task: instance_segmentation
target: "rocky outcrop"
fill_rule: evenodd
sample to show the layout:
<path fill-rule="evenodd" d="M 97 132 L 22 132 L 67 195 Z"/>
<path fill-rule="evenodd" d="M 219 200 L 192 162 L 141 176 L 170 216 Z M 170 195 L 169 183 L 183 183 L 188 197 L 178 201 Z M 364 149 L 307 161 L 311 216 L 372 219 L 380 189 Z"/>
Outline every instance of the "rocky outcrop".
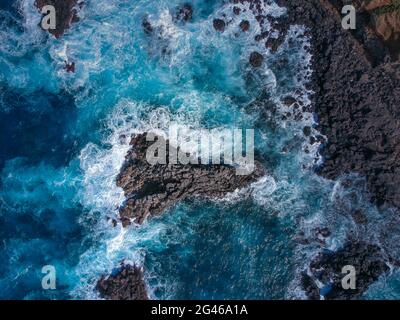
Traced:
<path fill-rule="evenodd" d="M 193 9 L 191 5 L 192 4 L 186 3 L 179 8 L 175 18 L 176 20 L 184 23 L 191 21 L 193 16 Z"/>
<path fill-rule="evenodd" d="M 398 164 L 400 159 L 400 64 L 388 43 L 377 30 L 373 16 L 376 12 L 361 1 L 319 0 L 307 0 L 301 1 L 279 0 L 280 4 L 288 8 L 288 16 L 280 20 L 279 28 L 284 32 L 291 24 L 301 24 L 307 26 L 311 41 L 312 64 L 314 72 L 311 79 L 310 86 L 315 93 L 312 98 L 314 110 L 318 116 L 318 130 L 328 137 L 328 141 L 322 150 L 325 162 L 318 173 L 328 178 L 335 179 L 346 173 L 357 172 L 366 178 L 372 201 L 379 206 L 400 206 L 400 195 L 397 191 L 397 186 L 400 182 L 400 168 Z M 353 239 L 347 242 L 340 250 L 333 252 L 324 250 L 310 263 L 308 272 L 304 271 L 301 283 L 309 299 L 318 299 L 322 296 L 326 299 L 358 299 L 378 277 L 389 271 L 381 250 L 377 245 Z M 341 7 L 351 3 L 358 9 L 356 30 L 344 30 L 341 25 Z M 357 272 L 357 290 L 343 290 L 341 280 L 344 276 L 341 272 L 344 265 L 353 265 Z M 366 220 L 361 211 L 356 211 L 353 216 L 357 223 L 365 224 Z M 370 6 L 374 1 L 368 1 Z"/>
<path fill-rule="evenodd" d="M 178 202 L 191 197 L 223 198 L 228 193 L 246 186 L 265 173 L 260 163 L 256 163 L 255 169 L 250 175 L 238 175 L 235 168 L 227 165 L 179 164 L 161 164 L 151 165 L 146 158 L 146 152 L 149 146 L 155 142 L 146 142 L 146 134 L 133 136 L 131 142 L 132 148 L 127 154 L 125 163 L 117 179 L 117 185 L 123 189 L 127 200 L 120 210 L 120 218 L 124 226 L 130 225 L 131 221 L 141 225 L 149 216 L 158 215 Z"/>
<path fill-rule="evenodd" d="M 250 54 L 249 63 L 250 63 L 252 67 L 257 68 L 262 66 L 263 60 L 264 60 L 263 55 L 258 52 L 253 52 Z"/>
<path fill-rule="evenodd" d="M 75 62 L 65 62 L 64 70 L 69 73 L 71 72 L 72 73 L 76 72 L 75 71 Z"/>
<path fill-rule="evenodd" d="M 372 193 L 372 201 L 379 205 L 400 206 L 400 195 L 397 191 L 397 186 L 400 182 L 400 169 L 398 165 L 400 158 L 400 112 L 398 107 L 400 103 L 400 63 L 394 60 L 389 49 L 371 29 L 370 20 L 360 15 L 357 20 L 358 28 L 354 31 L 344 30 L 341 25 L 340 7 L 346 2 L 325 0 L 295 1 L 278 0 L 280 4 L 286 6 L 289 10 L 288 17 L 282 21 L 280 28 L 296 23 L 308 26 L 311 37 L 314 71 L 311 83 L 314 91 L 313 104 L 319 120 L 319 130 L 328 137 L 328 142 L 323 151 L 325 161 L 320 173 L 327 178 L 334 179 L 347 172 L 358 172 L 367 178 L 369 188 Z"/>
<path fill-rule="evenodd" d="M 112 274 L 108 276 L 103 276 L 97 283 L 96 288 L 102 298 L 109 300 L 148 300 L 148 295 L 146 285 L 144 281 L 143 271 L 141 268 L 127 264 L 122 264 L 118 269 L 114 270 Z"/>
<path fill-rule="evenodd" d="M 65 30 L 69 28 L 72 23 L 79 21 L 77 13 L 77 8 L 83 4 L 83 1 L 77 0 L 36 0 L 35 3 L 36 6 L 40 12 L 45 5 L 51 5 L 55 7 L 56 13 L 56 29 L 50 29 L 47 31 L 57 38 L 59 38 L 64 34 Z"/>
<path fill-rule="evenodd" d="M 326 250 L 317 255 L 310 264 L 308 273 L 304 272 L 302 276 L 302 284 L 309 299 L 319 299 L 323 297 L 328 300 L 342 300 L 357 299 L 366 291 L 370 284 L 374 282 L 382 275 L 388 272 L 389 268 L 386 264 L 383 256 L 379 247 L 374 245 L 363 242 L 357 242 L 353 240 L 349 240 L 342 249 L 335 252 Z M 353 266 L 356 272 L 355 277 L 356 289 L 344 289 L 342 285 L 342 280 L 348 273 L 342 273 L 343 266 Z"/>
<path fill-rule="evenodd" d="M 224 20 L 220 19 L 214 19 L 213 22 L 213 26 L 215 29 L 216 30 L 222 32 L 225 30 L 226 24 Z"/>
<path fill-rule="evenodd" d="M 247 32 L 250 28 L 250 24 L 248 20 L 242 20 L 240 24 L 239 25 L 240 29 L 244 32 Z"/>

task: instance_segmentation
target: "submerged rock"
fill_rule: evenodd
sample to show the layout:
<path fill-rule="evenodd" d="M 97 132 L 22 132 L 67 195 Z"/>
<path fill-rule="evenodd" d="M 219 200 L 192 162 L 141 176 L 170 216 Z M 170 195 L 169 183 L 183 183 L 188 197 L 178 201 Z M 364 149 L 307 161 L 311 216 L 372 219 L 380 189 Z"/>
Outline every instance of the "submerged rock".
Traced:
<path fill-rule="evenodd" d="M 263 55 L 258 52 L 253 52 L 250 54 L 249 63 L 250 63 L 252 67 L 257 68 L 262 66 L 263 60 L 264 60 Z"/>
<path fill-rule="evenodd" d="M 272 53 L 274 53 L 278 50 L 279 46 L 283 43 L 283 39 L 279 38 L 269 38 L 266 42 L 265 44 L 266 48 L 271 50 Z"/>
<path fill-rule="evenodd" d="M 66 72 L 71 73 L 69 72 L 74 73 L 75 71 L 75 62 L 65 62 L 64 70 L 66 70 Z"/>
<path fill-rule="evenodd" d="M 213 26 L 215 30 L 222 32 L 225 30 L 226 22 L 221 19 L 214 19 L 213 22 Z"/>
<path fill-rule="evenodd" d="M 365 214 L 361 209 L 356 209 L 358 210 L 353 210 L 351 213 L 351 215 L 354 221 L 358 224 L 365 224 L 369 221 L 368 220 Z"/>
<path fill-rule="evenodd" d="M 304 271 L 301 275 L 301 285 L 309 300 L 319 300 L 320 298 L 320 294 L 318 286 L 316 284 L 311 277 L 305 272 Z"/>
<path fill-rule="evenodd" d="M 55 7 L 56 13 L 56 27 L 54 30 L 50 29 L 47 31 L 57 38 L 59 38 L 64 34 L 65 30 L 69 28 L 72 23 L 80 21 L 77 15 L 77 7 L 82 6 L 83 1 L 77 0 L 36 0 L 35 5 L 41 13 L 42 8 L 46 5 L 51 5 Z"/>
<path fill-rule="evenodd" d="M 287 106 L 289 107 L 295 104 L 297 101 L 294 97 L 290 96 L 285 96 L 287 97 L 284 97 L 282 102 Z"/>
<path fill-rule="evenodd" d="M 235 6 L 233 8 L 233 12 L 235 15 L 239 15 L 241 13 L 241 9 L 239 7 Z"/>
<path fill-rule="evenodd" d="M 240 26 L 241 30 L 244 32 L 248 31 L 250 29 L 250 25 L 249 21 L 245 20 L 242 20 L 239 26 Z"/>
<path fill-rule="evenodd" d="M 177 14 L 176 15 L 176 20 L 178 21 L 187 22 L 192 20 L 193 14 L 193 9 L 191 5 L 187 3 L 180 8 L 179 9 Z"/>
<path fill-rule="evenodd" d="M 145 33 L 145 34 L 150 35 L 153 33 L 154 29 L 149 20 L 148 21 L 148 17 L 147 16 L 143 18 L 142 22 L 142 26 L 143 30 Z"/>
<path fill-rule="evenodd" d="M 148 300 L 147 288 L 144 281 L 143 270 L 139 267 L 126 264 L 121 264 L 121 266 L 110 275 L 102 277 L 97 283 L 96 288 L 102 298 L 110 300 Z"/>
<path fill-rule="evenodd" d="M 303 128 L 303 132 L 306 137 L 309 137 L 310 136 L 312 131 L 311 127 L 307 126 Z"/>
<path fill-rule="evenodd" d="M 250 175 L 238 175 L 234 167 L 226 165 L 214 165 L 190 164 L 186 165 L 176 164 L 162 164 L 150 165 L 146 159 L 146 151 L 152 143 L 146 141 L 146 134 L 141 134 L 133 137 L 131 142 L 132 148 L 127 154 L 125 163 L 117 179 L 117 185 L 123 189 L 127 200 L 120 210 L 120 219 L 125 227 L 133 221 L 141 225 L 147 217 L 160 214 L 178 202 L 190 197 L 195 197 L 199 196 L 211 198 L 222 198 L 228 193 L 244 187 L 264 175 L 264 170 L 259 162 L 255 162 L 255 169 Z"/>

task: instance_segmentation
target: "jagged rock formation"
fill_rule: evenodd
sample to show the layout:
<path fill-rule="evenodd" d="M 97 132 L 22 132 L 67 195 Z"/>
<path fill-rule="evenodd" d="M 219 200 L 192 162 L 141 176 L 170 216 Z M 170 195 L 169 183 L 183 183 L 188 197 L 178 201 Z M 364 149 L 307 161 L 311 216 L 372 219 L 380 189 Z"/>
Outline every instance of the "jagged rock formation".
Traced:
<path fill-rule="evenodd" d="M 329 138 L 323 154 L 326 160 L 320 173 L 326 177 L 334 179 L 346 172 L 358 172 L 367 178 L 369 188 L 372 193 L 372 201 L 379 205 L 389 205 L 400 206 L 400 195 L 397 191 L 397 186 L 400 182 L 400 169 L 398 165 L 400 158 L 400 112 L 398 107 L 400 103 L 400 63 L 394 60 L 389 49 L 371 29 L 370 20 L 360 15 L 357 20 L 358 28 L 354 31 L 344 30 L 341 25 L 340 9 L 344 2 L 323 0 L 295 1 L 278 0 L 280 4 L 289 8 L 289 15 L 281 24 L 281 28 L 295 23 L 307 25 L 311 36 L 314 71 L 312 82 L 312 88 L 315 93 L 313 99 L 315 111 L 318 115 L 320 131 Z"/>
<path fill-rule="evenodd" d="M 103 276 L 97 283 L 96 288 L 102 298 L 110 300 L 148 300 L 147 290 L 143 275 L 143 271 L 141 268 L 122 263 L 120 267 L 107 277 Z"/>
<path fill-rule="evenodd" d="M 153 165 L 149 164 L 146 158 L 146 150 L 154 143 L 146 141 L 146 134 L 141 134 L 133 137 L 131 141 L 132 148 L 127 154 L 125 163 L 117 179 L 117 185 L 123 189 L 127 199 L 124 205 L 120 210 L 120 217 L 124 227 L 133 221 L 141 225 L 148 216 L 160 214 L 178 202 L 190 197 L 195 197 L 199 196 L 213 198 L 222 198 L 228 193 L 246 186 L 265 173 L 260 163 L 256 163 L 255 169 L 250 175 L 238 175 L 235 168 L 227 165 L 179 164 L 170 164 L 168 160 L 166 165 L 161 164 Z M 169 157 L 167 152 L 167 161 Z"/>
<path fill-rule="evenodd" d="M 375 12 L 367 5 L 378 4 L 374 1 L 309 0 L 299 1 L 279 0 L 280 4 L 288 7 L 288 16 L 280 21 L 279 26 L 283 31 L 293 24 L 307 25 L 311 37 L 314 73 L 311 80 L 311 86 L 315 93 L 313 100 L 314 109 L 319 118 L 319 130 L 329 138 L 323 153 L 325 160 L 320 172 L 325 177 L 335 179 L 345 173 L 357 172 L 366 178 L 372 196 L 371 200 L 379 206 L 400 206 L 400 195 L 397 191 L 397 186 L 400 182 L 400 168 L 398 164 L 400 159 L 400 64 L 389 42 L 384 39 L 374 19 Z M 335 252 L 322 251 L 308 266 L 312 274 L 303 273 L 302 284 L 308 298 L 319 299 L 321 294 L 327 299 L 356 299 L 381 275 L 389 271 L 380 248 L 373 244 L 361 243 L 354 239 L 345 244 L 343 248 Z M 356 30 L 344 30 L 341 25 L 341 9 L 343 5 L 352 3 L 358 10 Z M 340 281 L 343 277 L 340 269 L 345 265 L 353 265 L 357 271 L 357 289 L 346 291 L 342 289 Z M 315 280 L 318 280 L 327 286 L 319 289 Z M 362 216 L 356 215 L 358 223 L 365 223 Z"/>
<path fill-rule="evenodd" d="M 386 264 L 379 247 L 374 245 L 362 242 L 358 242 L 353 239 L 348 241 L 343 248 L 336 252 L 324 251 L 317 255 L 310 264 L 310 272 L 302 274 L 302 283 L 307 295 L 311 299 L 320 299 L 321 296 L 328 300 L 339 300 L 357 299 L 367 290 L 368 286 L 378 279 L 380 276 L 389 271 L 389 267 Z M 355 280 L 356 288 L 345 290 L 342 285 L 342 280 L 348 273 L 342 273 L 343 266 L 353 266 L 356 272 L 356 276 Z M 317 281 L 323 285 L 322 289 L 318 287 Z"/>
<path fill-rule="evenodd" d="M 51 5 L 55 7 L 56 13 L 56 29 L 52 30 L 50 29 L 47 31 L 57 38 L 59 38 L 64 34 L 65 30 L 69 28 L 72 23 L 79 21 L 77 14 L 77 6 L 83 5 L 83 2 L 78 0 L 36 0 L 35 4 L 39 11 L 46 5 Z"/>

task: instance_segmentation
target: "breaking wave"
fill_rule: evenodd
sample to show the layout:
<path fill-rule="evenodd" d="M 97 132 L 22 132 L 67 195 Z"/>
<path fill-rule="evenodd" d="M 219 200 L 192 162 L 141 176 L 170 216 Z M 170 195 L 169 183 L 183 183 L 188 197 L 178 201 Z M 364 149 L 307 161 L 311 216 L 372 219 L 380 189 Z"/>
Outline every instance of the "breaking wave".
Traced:
<path fill-rule="evenodd" d="M 44 97 L 34 107 L 28 106 L 35 115 L 44 112 L 43 104 L 52 105 L 60 120 L 49 122 L 47 118 L 34 117 L 21 126 L 25 130 L 42 126 L 54 126 L 65 146 L 66 163 L 54 163 L 51 152 L 34 154 L 24 151 L 21 157 L 7 156 L 2 163 L 0 203 L 5 227 L 11 227 L 15 214 L 22 216 L 19 227 L 13 229 L 18 236 L 5 233 L 4 261 L 11 261 L 2 271 L 4 292 L 18 298 L 43 298 L 43 293 L 33 290 L 35 283 L 28 275 L 33 272 L 36 280 L 40 278 L 40 266 L 52 263 L 61 269 L 61 283 L 64 289 L 55 298 L 98 298 L 95 288 L 96 282 L 102 275 L 110 273 L 123 259 L 144 266 L 146 279 L 152 298 L 192 299 L 226 299 L 230 298 L 273 299 L 304 296 L 299 288 L 298 274 L 307 267 L 306 263 L 322 248 L 334 250 L 342 245 L 349 233 L 373 241 L 397 259 L 400 253 L 393 245 L 396 235 L 397 216 L 390 210 L 381 212 L 371 205 L 362 178 L 351 175 L 332 182 L 317 176 L 314 169 L 323 163 L 319 151 L 325 138 L 317 130 L 307 85 L 311 72 L 310 41 L 303 26 L 291 26 L 276 53 L 265 47 L 265 41 L 255 42 L 255 36 L 267 31 L 268 37 L 277 38 L 278 32 L 267 18 L 262 28 L 247 4 L 235 4 L 243 10 L 241 16 L 233 14 L 233 3 L 193 0 L 194 20 L 185 24 L 176 22 L 174 18 L 181 1 L 88 1 L 79 13 L 82 19 L 57 42 L 37 28 L 39 17 L 31 0 L 22 0 L 16 6 L 18 15 L 2 9 L 0 31 L 0 85 L 4 92 L 18 91 L 28 95 L 41 91 Z M 227 128 L 254 128 L 256 132 L 255 147 L 268 174 L 243 190 L 238 190 L 220 201 L 194 199 L 180 204 L 139 227 L 112 227 L 124 198 L 123 190 L 116 186 L 115 179 L 124 161 L 132 134 L 155 130 L 166 132 L 171 121 L 192 129 Z M 266 16 L 278 17 L 286 14 L 286 10 L 277 6 L 273 1 L 264 1 L 263 11 Z M 3 92 L 0 97 L 0 113 L 9 114 L 17 108 Z M 264 60 L 263 66 L 255 71 L 248 63 L 252 51 L 262 52 Z M 61 108 L 62 102 L 44 101 L 49 94 L 72 97 L 71 107 Z M 368 223 L 360 227 L 348 213 L 357 208 L 366 213 Z M 323 244 L 315 236 L 315 230 L 328 225 L 332 235 Z M 223 18 L 227 23 L 223 34 L 213 29 L 214 18 Z M 144 16 L 153 27 L 155 35 L 146 35 L 142 27 Z M 35 234 L 24 220 L 45 227 L 43 233 Z M 76 73 L 64 72 L 65 61 L 76 62 Z M 238 26 L 244 18 L 250 22 L 249 32 L 242 32 Z M 36 260 L 23 259 L 30 250 L 41 253 Z M 394 281 L 385 294 L 393 296 L 398 277 L 393 273 Z M 367 292 L 367 297 L 379 296 L 378 283 Z M 300 245 L 296 239 L 300 231 L 310 244 Z M 50 145 L 49 137 L 41 136 L 36 145 Z"/>

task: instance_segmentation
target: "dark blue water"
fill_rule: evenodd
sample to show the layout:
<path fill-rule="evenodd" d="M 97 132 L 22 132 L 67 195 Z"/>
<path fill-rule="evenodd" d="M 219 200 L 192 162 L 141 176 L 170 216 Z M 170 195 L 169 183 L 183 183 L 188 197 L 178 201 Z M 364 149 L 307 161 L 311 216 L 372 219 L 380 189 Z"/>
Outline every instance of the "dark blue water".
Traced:
<path fill-rule="evenodd" d="M 252 27 L 248 34 L 238 33 L 239 18 L 232 15 L 232 6 L 219 1 L 193 0 L 194 18 L 189 24 L 174 23 L 173 15 L 181 1 L 86 1 L 82 14 L 85 18 L 57 41 L 37 28 L 40 17 L 34 9 L 33 0 L 1 1 L 0 8 L 0 128 L 0 299 L 48 299 L 97 298 L 93 287 L 100 276 L 109 272 L 124 259 L 144 265 L 151 298 L 208 299 L 247 298 L 252 299 L 279 299 L 287 297 L 302 297 L 296 277 L 319 248 L 315 245 L 300 247 L 293 238 L 300 229 L 310 234 L 315 227 L 329 225 L 333 234 L 325 246 L 332 249 L 339 248 L 353 223 L 339 214 L 344 206 L 362 207 L 374 218 L 377 214 L 356 185 L 357 200 L 348 201 L 348 195 L 334 182 L 324 180 L 314 173 L 319 145 L 310 146 L 303 134 L 303 126 L 315 126 L 315 115 L 308 112 L 310 92 L 305 87 L 310 70 L 310 57 L 303 48 L 310 44 L 301 26 L 292 27 L 282 47 L 274 54 L 255 42 L 253 37 L 261 32 L 251 12 L 245 14 Z M 116 217 L 118 207 L 124 200 L 123 192 L 114 183 L 129 146 L 119 136 L 153 129 L 166 130 L 172 121 L 194 129 L 232 127 L 256 129 L 256 150 L 261 156 L 269 174 L 245 190 L 238 191 L 219 202 L 198 199 L 182 203 L 140 227 L 112 228 L 106 217 Z M 398 297 L 398 278 L 392 274 L 391 283 L 372 288 L 367 297 Z M 54 265 L 57 271 L 57 290 L 43 290 L 41 285 L 43 265 Z M 286 114 L 292 111 L 280 101 L 289 93 L 305 106 L 301 119 Z M 264 53 L 266 60 L 262 68 L 254 72 L 247 63 L 250 52 L 256 50 Z M 232 21 L 223 34 L 215 32 L 211 21 L 226 14 Z M 150 37 L 143 32 L 140 22 L 146 13 L 158 36 Z M 284 15 L 286 11 L 269 2 L 265 6 L 265 11 L 275 16 Z M 63 68 L 65 60 L 76 62 L 76 73 L 66 73 Z M 376 217 L 376 226 L 384 228 L 384 220 Z M 262 97 L 268 95 L 271 106 L 265 106 Z M 371 226 L 368 236 L 377 232 Z"/>

